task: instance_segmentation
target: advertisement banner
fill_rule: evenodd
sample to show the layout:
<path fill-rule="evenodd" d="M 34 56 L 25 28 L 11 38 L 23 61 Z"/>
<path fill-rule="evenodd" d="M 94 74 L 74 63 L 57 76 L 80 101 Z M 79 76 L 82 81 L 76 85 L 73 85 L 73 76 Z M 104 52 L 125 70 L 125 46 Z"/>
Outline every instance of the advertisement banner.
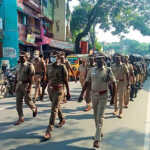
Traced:
<path fill-rule="evenodd" d="M 27 36 L 27 40 L 25 40 L 29 43 L 30 43 L 34 44 L 35 42 L 35 36 L 32 34 L 28 34 Z"/>
<path fill-rule="evenodd" d="M 52 39 L 50 43 L 50 46 L 62 49 L 66 50 L 70 50 L 73 51 L 74 47 L 75 46 L 71 43 L 62 41 L 54 40 Z"/>
<path fill-rule="evenodd" d="M 84 54 L 88 54 L 88 42 L 84 41 L 81 41 L 80 43 L 81 53 Z"/>
<path fill-rule="evenodd" d="M 16 50 L 14 48 L 10 47 L 4 47 L 3 50 L 3 57 L 7 57 L 14 58 L 16 57 Z"/>

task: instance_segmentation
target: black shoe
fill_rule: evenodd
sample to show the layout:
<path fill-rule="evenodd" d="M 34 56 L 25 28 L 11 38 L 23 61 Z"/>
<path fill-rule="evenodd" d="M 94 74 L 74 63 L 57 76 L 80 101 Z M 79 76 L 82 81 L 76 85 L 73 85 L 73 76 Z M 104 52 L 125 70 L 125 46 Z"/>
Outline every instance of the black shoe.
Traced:
<path fill-rule="evenodd" d="M 110 105 L 114 105 L 114 102 L 110 102 Z"/>
<path fill-rule="evenodd" d="M 36 117 L 37 115 L 37 106 L 34 112 L 33 110 L 33 117 Z"/>

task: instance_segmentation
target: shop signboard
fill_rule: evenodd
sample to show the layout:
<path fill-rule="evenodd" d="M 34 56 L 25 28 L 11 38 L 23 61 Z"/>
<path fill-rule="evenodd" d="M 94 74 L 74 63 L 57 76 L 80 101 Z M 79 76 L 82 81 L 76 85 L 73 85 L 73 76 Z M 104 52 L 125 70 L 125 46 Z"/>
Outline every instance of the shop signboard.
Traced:
<path fill-rule="evenodd" d="M 16 57 L 16 50 L 14 48 L 10 47 L 4 47 L 3 50 L 3 57 L 7 57 L 14 58 Z"/>
<path fill-rule="evenodd" d="M 70 50 L 73 51 L 74 47 L 74 45 L 72 43 L 61 41 L 51 39 L 50 44 L 50 46 L 62 49 L 66 50 Z"/>
<path fill-rule="evenodd" d="M 35 35 L 31 34 L 28 34 L 27 36 L 27 40 L 25 40 L 29 43 L 30 43 L 34 44 L 35 42 Z"/>

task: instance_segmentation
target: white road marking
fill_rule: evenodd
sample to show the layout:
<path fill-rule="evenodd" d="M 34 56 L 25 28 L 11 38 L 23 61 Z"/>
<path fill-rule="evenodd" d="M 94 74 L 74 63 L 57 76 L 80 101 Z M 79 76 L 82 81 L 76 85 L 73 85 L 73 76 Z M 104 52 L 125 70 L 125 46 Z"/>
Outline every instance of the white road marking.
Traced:
<path fill-rule="evenodd" d="M 144 150 L 150 150 L 150 92 L 149 90 L 148 98 L 147 111 L 147 117 L 145 123 L 145 135 L 144 146 Z"/>

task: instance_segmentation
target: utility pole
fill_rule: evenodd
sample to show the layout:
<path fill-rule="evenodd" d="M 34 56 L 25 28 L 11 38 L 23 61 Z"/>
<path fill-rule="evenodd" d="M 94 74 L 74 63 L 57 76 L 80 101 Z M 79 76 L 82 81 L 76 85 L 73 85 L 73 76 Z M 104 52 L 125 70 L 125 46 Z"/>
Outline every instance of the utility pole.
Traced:
<path fill-rule="evenodd" d="M 43 23 L 42 20 L 43 8 L 43 0 L 41 0 L 41 12 L 40 21 L 40 25 L 42 28 Z M 44 52 L 43 54 L 43 48 L 41 43 L 40 48 L 40 52 L 43 56 Z M 41 28 L 40 28 L 40 29 L 41 29 Z"/>

